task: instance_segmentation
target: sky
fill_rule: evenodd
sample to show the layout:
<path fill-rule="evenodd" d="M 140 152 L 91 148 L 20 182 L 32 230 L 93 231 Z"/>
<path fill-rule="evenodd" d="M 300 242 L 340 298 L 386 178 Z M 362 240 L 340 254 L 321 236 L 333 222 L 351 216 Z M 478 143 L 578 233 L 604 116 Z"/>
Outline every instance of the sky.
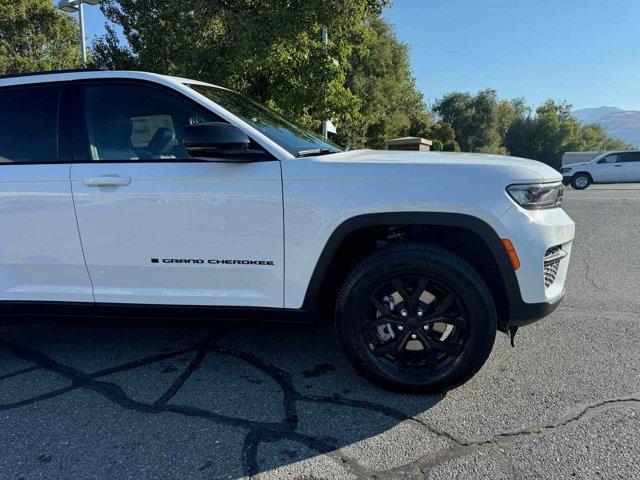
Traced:
<path fill-rule="evenodd" d="M 448 91 L 477 91 L 484 88 L 493 88 L 504 98 L 525 97 L 529 105 L 536 106 L 549 98 L 568 101 L 576 108 L 607 106 L 640 110 L 640 0 L 396 0 L 393 7 L 385 12 L 385 17 L 394 24 L 398 38 L 411 48 L 411 61 L 418 86 L 430 103 Z"/>
<path fill-rule="evenodd" d="M 494 88 L 502 98 L 524 97 L 528 104 L 535 107 L 549 98 L 572 103 L 575 109 L 604 106 L 640 110 L 640 0 L 396 0 L 383 14 L 394 26 L 398 38 L 408 46 L 416 82 L 429 105 L 448 91 L 476 91 L 486 88 Z M 98 7 L 87 6 L 85 10 L 87 36 L 91 39 L 104 33 L 104 20 Z"/>

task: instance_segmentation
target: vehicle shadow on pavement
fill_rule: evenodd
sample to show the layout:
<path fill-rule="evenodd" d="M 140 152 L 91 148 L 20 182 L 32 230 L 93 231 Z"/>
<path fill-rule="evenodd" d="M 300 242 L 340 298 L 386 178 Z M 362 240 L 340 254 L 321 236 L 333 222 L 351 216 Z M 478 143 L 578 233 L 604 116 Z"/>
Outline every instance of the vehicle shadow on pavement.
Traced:
<path fill-rule="evenodd" d="M 28 470 L 46 476 L 54 471 L 59 478 L 75 478 L 69 455 L 86 464 L 79 478 L 94 478 L 108 471 L 116 478 L 199 478 L 223 478 L 252 475 L 322 454 L 348 446 L 390 430 L 439 403 L 443 396 L 398 395 L 379 389 L 358 376 L 341 353 L 331 327 L 302 330 L 275 328 L 182 328 L 178 327 L 57 324 L 0 327 L 0 408 L 5 430 L 13 433 L 2 458 L 9 478 L 18 478 Z"/>

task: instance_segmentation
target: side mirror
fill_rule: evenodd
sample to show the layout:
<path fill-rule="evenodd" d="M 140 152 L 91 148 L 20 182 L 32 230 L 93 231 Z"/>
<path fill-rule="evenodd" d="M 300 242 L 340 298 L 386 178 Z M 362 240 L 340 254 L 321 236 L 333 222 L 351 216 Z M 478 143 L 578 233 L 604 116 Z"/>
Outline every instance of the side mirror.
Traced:
<path fill-rule="evenodd" d="M 184 130 L 183 142 L 189 156 L 208 160 L 226 162 L 252 162 L 260 160 L 265 154 L 263 150 L 250 148 L 251 140 L 247 135 L 235 126 L 221 122 L 206 122 L 187 126 Z"/>

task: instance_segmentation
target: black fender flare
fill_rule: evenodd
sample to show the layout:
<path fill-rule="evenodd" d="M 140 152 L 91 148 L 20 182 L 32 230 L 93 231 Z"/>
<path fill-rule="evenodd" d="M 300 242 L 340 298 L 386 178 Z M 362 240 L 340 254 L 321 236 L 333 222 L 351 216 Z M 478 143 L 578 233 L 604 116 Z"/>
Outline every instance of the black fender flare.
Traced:
<path fill-rule="evenodd" d="M 325 245 L 317 263 L 308 285 L 302 309 L 306 311 L 312 311 L 317 304 L 325 276 L 340 245 L 347 236 L 358 229 L 386 225 L 416 225 L 460 227 L 471 231 L 477 235 L 484 241 L 491 252 L 496 262 L 503 280 L 508 301 L 511 319 L 524 318 L 532 320 L 529 313 L 523 311 L 524 304 L 515 272 L 504 247 L 501 239 L 493 228 L 486 222 L 478 218 L 467 214 L 436 212 L 386 212 L 380 213 L 365 214 L 349 218 L 338 226 L 331 235 Z M 529 323 L 525 321 L 518 324 Z"/>

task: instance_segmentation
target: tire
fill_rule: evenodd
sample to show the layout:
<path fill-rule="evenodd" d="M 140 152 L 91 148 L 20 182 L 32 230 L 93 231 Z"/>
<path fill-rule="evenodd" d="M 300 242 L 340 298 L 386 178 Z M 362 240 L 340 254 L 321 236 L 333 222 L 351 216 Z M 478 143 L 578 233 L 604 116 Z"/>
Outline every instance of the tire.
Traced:
<path fill-rule="evenodd" d="M 343 284 L 336 306 L 336 332 L 344 352 L 357 371 L 372 382 L 386 389 L 412 393 L 438 393 L 462 384 L 473 376 L 484 364 L 492 349 L 496 333 L 496 311 L 492 296 L 484 281 L 471 265 L 454 253 L 438 246 L 418 243 L 405 243 L 386 247 L 377 251 L 366 258 L 351 272 Z M 446 318 L 445 322 L 430 323 L 437 318 Z M 402 309 L 407 310 L 407 317 L 402 317 Z M 406 294 L 407 302 L 400 293 L 401 289 Z M 393 323 L 384 323 L 390 318 Z"/>
<path fill-rule="evenodd" d="M 579 190 L 583 190 L 590 186 L 593 181 L 591 176 L 588 173 L 580 172 L 575 174 L 574 174 L 571 180 L 571 185 L 574 189 Z"/>

